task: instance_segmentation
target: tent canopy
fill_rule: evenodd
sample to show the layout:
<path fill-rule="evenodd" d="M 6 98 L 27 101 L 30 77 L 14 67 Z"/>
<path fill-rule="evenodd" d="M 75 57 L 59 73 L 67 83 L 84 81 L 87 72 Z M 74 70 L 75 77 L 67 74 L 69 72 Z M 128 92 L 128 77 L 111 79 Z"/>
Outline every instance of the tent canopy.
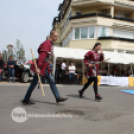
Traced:
<path fill-rule="evenodd" d="M 84 57 L 84 55 L 90 50 L 76 49 L 70 48 L 54 47 L 54 59 L 55 59 L 59 57 L 63 58 L 78 59 L 82 60 Z M 134 63 L 134 55 L 132 54 L 128 54 L 124 53 L 114 52 L 104 51 L 104 53 L 105 59 L 106 59 L 110 58 L 111 59 L 105 62 L 109 63 L 122 64 L 130 64 Z"/>

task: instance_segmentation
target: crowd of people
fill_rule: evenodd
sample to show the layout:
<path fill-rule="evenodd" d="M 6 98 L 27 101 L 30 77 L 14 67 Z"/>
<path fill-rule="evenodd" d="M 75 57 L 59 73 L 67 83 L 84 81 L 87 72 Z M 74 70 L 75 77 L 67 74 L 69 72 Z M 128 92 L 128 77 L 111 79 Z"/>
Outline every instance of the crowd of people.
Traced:
<path fill-rule="evenodd" d="M 7 62 L 4 62 L 2 55 L 2 53 L 0 53 L 0 81 L 2 81 L 2 74 L 6 69 L 8 74 L 7 78 L 8 76 L 8 81 L 11 82 L 11 80 L 14 84 L 15 82 L 15 78 L 14 80 L 15 72 L 15 67 L 16 63 L 18 65 L 25 63 L 21 60 L 21 57 L 19 57 L 17 61 L 14 60 L 12 55 L 9 57 Z M 11 78 L 12 76 L 12 80 Z"/>
<path fill-rule="evenodd" d="M 55 77 L 56 83 L 60 83 L 67 84 L 65 83 L 72 84 L 73 84 L 75 80 L 76 76 L 75 78 L 76 74 L 76 67 L 72 61 L 69 66 L 67 66 L 66 61 L 67 60 L 63 60 L 63 62 L 61 63 L 58 61 L 57 60 L 56 66 Z M 66 77 L 66 73 L 68 70 L 68 78 Z"/>
<path fill-rule="evenodd" d="M 112 66 L 112 70 L 111 67 L 109 71 L 108 70 L 107 64 L 105 68 L 102 68 L 102 70 L 99 70 L 99 75 L 104 76 L 108 76 L 121 77 L 128 77 L 132 76 L 133 78 L 132 73 L 132 69 L 131 71 L 130 67 L 126 68 L 127 69 L 121 68 L 117 65 Z"/>
<path fill-rule="evenodd" d="M 73 62 L 70 62 L 70 65 L 67 66 L 67 61 L 65 60 L 62 61 L 64 62 L 57 61 L 56 63 L 55 78 L 55 82 L 58 84 L 80 84 L 80 83 L 82 79 L 82 73 L 78 73 L 80 72 L 76 71 L 76 67 Z M 11 82 L 11 76 L 12 78 L 13 83 L 15 83 L 15 79 L 14 78 L 15 74 L 15 70 L 14 68 L 17 63 L 17 65 L 24 64 L 24 63 L 20 56 L 17 61 L 13 60 L 13 56 L 10 56 L 8 61 L 5 63 L 2 57 L 2 53 L 0 53 L 0 81 L 2 81 L 2 72 L 4 71 L 5 65 L 6 65 L 8 73 L 8 81 Z M 103 70 L 99 70 L 99 72 L 98 74 L 102 76 L 107 76 L 122 77 L 126 77 L 133 76 L 130 74 L 132 74 L 129 68 L 127 70 L 123 69 L 119 69 L 119 67 L 117 66 L 113 66 L 112 70 L 109 73 L 108 70 L 108 66 L 106 65 L 107 66 L 101 69 Z M 51 73 L 52 75 L 53 66 L 52 62 L 49 61 L 49 62 Z M 48 83 L 44 78 L 43 84 L 44 83 Z"/>

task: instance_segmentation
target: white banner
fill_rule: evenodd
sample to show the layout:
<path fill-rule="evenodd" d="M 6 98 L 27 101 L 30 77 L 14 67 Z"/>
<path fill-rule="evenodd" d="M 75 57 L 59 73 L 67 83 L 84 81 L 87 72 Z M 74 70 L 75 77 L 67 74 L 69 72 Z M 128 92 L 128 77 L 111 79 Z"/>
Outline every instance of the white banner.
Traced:
<path fill-rule="evenodd" d="M 129 84 L 128 80 L 128 77 L 120 77 L 106 76 L 101 76 L 101 84 L 111 85 L 116 86 L 124 86 L 128 87 L 128 82 Z"/>

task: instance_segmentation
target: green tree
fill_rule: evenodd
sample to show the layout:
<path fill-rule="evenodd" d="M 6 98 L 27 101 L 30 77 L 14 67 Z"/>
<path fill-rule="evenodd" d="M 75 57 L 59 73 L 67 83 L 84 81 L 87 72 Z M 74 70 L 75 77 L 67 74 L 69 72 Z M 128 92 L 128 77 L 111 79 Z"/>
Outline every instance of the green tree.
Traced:
<path fill-rule="evenodd" d="M 14 54 L 15 59 L 18 59 L 20 57 L 23 59 L 21 60 L 25 60 L 25 51 L 23 45 L 21 44 L 19 39 L 17 39 L 16 42 L 16 46 L 14 46 L 14 52 L 15 56 Z"/>

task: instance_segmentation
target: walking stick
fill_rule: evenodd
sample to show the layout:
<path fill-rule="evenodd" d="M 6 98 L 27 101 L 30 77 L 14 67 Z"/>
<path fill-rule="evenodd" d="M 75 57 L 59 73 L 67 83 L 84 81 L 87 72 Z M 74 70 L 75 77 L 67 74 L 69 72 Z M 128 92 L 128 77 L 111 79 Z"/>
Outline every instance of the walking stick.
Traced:
<path fill-rule="evenodd" d="M 42 84 L 39 74 L 36 76 L 38 76 L 39 84 L 44 98 L 44 96 L 45 96 Z M 36 70 L 37 68 L 37 66 L 36 61 L 34 57 L 34 55 L 32 50 L 31 48 L 32 57 L 34 62 L 35 68 Z"/>

